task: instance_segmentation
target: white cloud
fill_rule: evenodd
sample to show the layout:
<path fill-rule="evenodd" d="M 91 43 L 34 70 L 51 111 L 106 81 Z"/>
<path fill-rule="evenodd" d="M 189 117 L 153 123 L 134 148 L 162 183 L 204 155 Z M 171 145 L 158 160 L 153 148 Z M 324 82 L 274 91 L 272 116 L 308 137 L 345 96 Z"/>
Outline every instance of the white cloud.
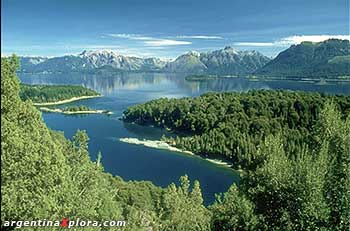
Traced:
<path fill-rule="evenodd" d="M 315 42 L 321 42 L 330 39 L 335 39 L 350 40 L 350 35 L 296 35 L 292 36 L 286 37 L 280 39 L 273 42 L 238 42 L 234 43 L 234 45 L 239 46 L 244 46 L 261 47 L 276 46 L 280 46 L 284 47 L 285 46 L 289 46 L 295 44 L 299 44 L 304 41 Z"/>
<path fill-rule="evenodd" d="M 282 45 L 284 44 L 289 45 L 294 44 L 298 44 L 304 41 L 315 42 L 321 42 L 332 38 L 337 39 L 345 39 L 350 40 L 350 35 L 294 35 L 296 36 L 291 36 L 283 38 L 278 41 L 274 42 Z"/>
<path fill-rule="evenodd" d="M 180 36 L 176 36 L 176 38 L 189 39 L 223 39 L 223 37 L 219 36 L 202 35 L 201 35 L 178 35 Z"/>
<path fill-rule="evenodd" d="M 154 38 L 141 35 L 137 34 L 108 34 L 108 36 L 118 38 L 128 39 L 135 40 L 150 40 L 154 39 Z"/>
<path fill-rule="evenodd" d="M 155 40 L 145 41 L 144 40 L 144 44 L 148 45 L 149 46 L 153 46 L 157 47 L 168 46 L 183 45 L 187 45 L 192 44 L 192 42 L 186 41 L 175 40 L 165 39 L 153 39 Z"/>
<path fill-rule="evenodd" d="M 170 39 L 166 39 L 151 37 L 141 35 L 137 34 L 108 34 L 108 36 L 125 39 L 135 40 L 139 40 L 143 41 L 143 44 L 152 47 L 162 47 L 167 46 L 184 45 L 188 45 L 193 43 L 188 41 L 183 41 Z"/>

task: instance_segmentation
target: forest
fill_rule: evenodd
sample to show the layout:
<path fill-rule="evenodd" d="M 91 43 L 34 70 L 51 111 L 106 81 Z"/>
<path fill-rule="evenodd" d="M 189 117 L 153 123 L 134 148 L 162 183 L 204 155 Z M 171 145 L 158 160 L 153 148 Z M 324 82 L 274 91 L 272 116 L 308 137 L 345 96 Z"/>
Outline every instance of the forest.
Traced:
<path fill-rule="evenodd" d="M 44 103 L 53 102 L 70 99 L 74 97 L 91 96 L 96 96 L 100 94 L 93 90 L 86 88 L 82 86 L 62 85 L 63 86 L 57 85 L 36 85 L 20 84 L 20 90 L 19 94 L 20 98 L 24 101 L 30 99 L 35 103 Z"/>
<path fill-rule="evenodd" d="M 155 125 L 159 127 L 171 129 L 179 134 L 176 139 L 163 137 L 166 142 L 181 149 L 188 150 L 198 154 L 216 158 L 220 158 L 231 161 L 237 167 L 247 169 L 254 169 L 262 161 L 260 157 L 256 156 L 258 148 L 267 136 L 281 134 L 285 144 L 285 151 L 294 156 L 303 149 L 303 144 L 307 143 L 312 146 L 317 144 L 314 128 L 317 122 L 325 102 L 331 102 L 340 112 L 343 119 L 350 114 L 350 96 L 331 96 L 314 93 L 297 92 L 277 90 L 253 90 L 246 93 L 208 93 L 196 98 L 168 99 L 164 98 L 151 101 L 144 104 L 129 107 L 124 113 L 124 120 L 128 122 L 135 122 L 142 125 Z"/>
<path fill-rule="evenodd" d="M 178 183 L 174 183 L 165 188 L 160 188 L 149 182 L 125 181 L 104 171 L 101 161 L 103 154 L 99 153 L 97 160 L 91 160 L 88 150 L 88 135 L 79 129 L 71 140 L 67 140 L 62 133 L 47 129 L 40 112 L 33 106 L 32 101 L 20 99 L 20 83 L 15 73 L 19 63 L 16 57 L 1 59 L 1 191 L 1 218 L 2 230 L 13 230 L 15 227 L 4 227 L 4 222 L 10 220 L 60 220 L 64 217 L 97 220 L 126 220 L 127 224 L 122 230 L 202 231 L 258 230 L 350 230 L 350 129 L 349 96 L 327 96 L 297 92 L 269 91 L 254 91 L 246 93 L 210 93 L 194 99 L 189 98 L 174 100 L 162 99 L 130 108 L 125 112 L 126 120 L 145 124 L 153 124 L 181 131 L 186 135 L 173 140 L 174 145 L 185 145 L 189 149 L 197 139 L 196 153 L 211 151 L 211 155 L 221 155 L 238 162 L 245 170 L 239 185 L 232 185 L 228 191 L 217 197 L 216 201 L 208 207 L 204 207 L 199 181 L 190 182 L 187 176 L 181 177 Z M 84 230 L 116 230 L 113 228 L 85 227 Z M 231 131 L 243 141 L 237 145 L 238 138 L 231 142 Z M 207 146 L 199 142 L 205 138 Z M 32 227 L 26 230 L 44 230 Z M 234 151 L 242 149 L 239 155 Z"/>

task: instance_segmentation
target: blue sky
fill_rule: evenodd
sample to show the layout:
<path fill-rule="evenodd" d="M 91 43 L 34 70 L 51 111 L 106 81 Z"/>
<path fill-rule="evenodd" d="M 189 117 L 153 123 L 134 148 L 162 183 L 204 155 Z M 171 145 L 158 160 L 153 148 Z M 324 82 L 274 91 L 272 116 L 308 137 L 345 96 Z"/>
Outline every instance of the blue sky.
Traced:
<path fill-rule="evenodd" d="M 330 37 L 349 38 L 349 0 L 194 0 L 46 0 L 2 0 L 1 15 L 1 40 L 2 54 L 8 54 L 54 56 L 79 53 L 83 50 L 109 49 L 127 55 L 167 57 L 175 57 L 190 50 L 206 51 L 218 49 L 229 46 L 242 50 L 257 50 L 269 56 L 273 56 L 293 44 L 305 40 L 320 41 Z"/>

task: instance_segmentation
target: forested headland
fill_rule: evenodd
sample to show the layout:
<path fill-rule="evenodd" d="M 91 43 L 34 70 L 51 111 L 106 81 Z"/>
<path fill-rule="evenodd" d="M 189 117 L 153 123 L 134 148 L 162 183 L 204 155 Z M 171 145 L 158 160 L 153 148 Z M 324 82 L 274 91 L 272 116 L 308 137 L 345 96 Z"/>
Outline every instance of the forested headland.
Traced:
<path fill-rule="evenodd" d="M 148 182 L 128 182 L 104 172 L 99 153 L 97 160 L 92 161 L 88 152 L 88 135 L 83 131 L 77 131 L 72 140 L 67 140 L 62 133 L 50 130 L 43 122 L 41 114 L 29 99 L 24 101 L 19 97 L 20 85 L 16 73 L 18 62 L 16 58 L 1 58 L 1 152 L 1 207 L 2 229 L 10 229 L 4 227 L 4 222 L 10 220 L 60 220 L 64 217 L 97 220 L 127 220 L 127 225 L 122 230 L 206 231 L 251 230 L 348 230 L 350 226 L 350 121 L 348 96 L 328 96 L 298 92 L 268 91 L 254 91 L 247 93 L 210 93 L 194 99 L 186 98 L 177 100 L 162 99 L 129 108 L 125 113 L 126 119 L 142 124 L 153 124 L 184 132 L 189 135 L 168 141 L 200 153 L 204 150 L 210 154 L 224 156 L 246 169 L 239 186 L 233 185 L 224 195 L 218 195 L 216 202 L 208 207 L 204 207 L 199 182 L 190 183 L 186 176 L 181 177 L 179 185 L 172 184 L 165 188 L 159 188 Z M 84 230 L 116 230 L 103 227 L 84 227 Z M 193 145 L 197 139 L 199 143 L 196 150 Z M 40 227 L 26 230 L 44 230 Z"/>
<path fill-rule="evenodd" d="M 233 187 L 210 208 L 213 213 L 213 229 L 218 230 L 346 230 L 350 228 L 350 96 L 335 96 L 312 93 L 275 90 L 255 90 L 245 93 L 208 93 L 196 98 L 169 99 L 165 98 L 153 100 L 146 103 L 130 107 L 124 113 L 124 121 L 146 125 L 153 125 L 164 128 L 170 129 L 179 134 L 175 139 L 171 137 L 163 137 L 164 141 L 178 148 L 201 155 L 228 160 L 237 168 L 244 169 L 240 187 Z"/>
<path fill-rule="evenodd" d="M 78 98 L 99 96 L 100 94 L 93 90 L 86 88 L 82 86 L 64 85 L 36 85 L 20 84 L 20 89 L 19 94 L 20 98 L 24 101 L 30 99 L 35 103 L 39 104 L 42 103 L 54 103 L 60 101 L 69 100 L 73 98 Z"/>
<path fill-rule="evenodd" d="M 229 160 L 237 166 L 254 169 L 261 159 L 256 156 L 257 150 L 267 136 L 281 134 L 285 142 L 285 150 L 292 155 L 296 154 L 303 148 L 303 144 L 313 145 L 317 143 L 314 129 L 318 121 L 322 109 L 326 102 L 330 102 L 339 110 L 342 120 L 350 114 L 350 96 L 332 96 L 315 93 L 296 92 L 277 90 L 253 90 L 246 93 L 208 93 L 196 98 L 168 99 L 164 98 L 151 101 L 144 104 L 129 107 L 124 113 L 124 120 L 128 122 L 135 122 L 142 125 L 153 125 L 171 130 L 186 135 L 177 137 L 176 139 L 163 137 L 165 141 L 179 148 L 207 156 Z"/>

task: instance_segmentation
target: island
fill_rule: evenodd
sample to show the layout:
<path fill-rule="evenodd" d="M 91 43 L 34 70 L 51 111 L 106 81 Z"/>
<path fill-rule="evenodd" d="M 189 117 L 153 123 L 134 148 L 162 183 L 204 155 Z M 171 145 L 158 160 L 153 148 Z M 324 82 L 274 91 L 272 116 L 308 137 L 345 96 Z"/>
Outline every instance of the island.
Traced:
<path fill-rule="evenodd" d="M 202 81 L 214 79 L 219 78 L 217 75 L 206 75 L 204 74 L 198 75 L 192 74 L 194 75 L 189 75 L 185 77 L 185 80 L 188 81 Z"/>
<path fill-rule="evenodd" d="M 73 106 L 62 108 L 64 109 L 58 108 L 40 107 L 39 109 L 42 111 L 48 112 L 59 113 L 70 115 L 79 114 L 105 114 L 109 115 L 114 114 L 110 111 L 106 110 L 98 110 L 92 109 L 84 105 L 79 105 L 81 106 Z"/>
<path fill-rule="evenodd" d="M 91 89 L 86 88 L 82 86 L 66 85 L 35 85 L 21 84 L 19 93 L 22 100 L 31 100 L 35 106 L 44 106 L 57 105 L 64 104 L 80 100 L 88 99 L 97 97 L 101 97 L 101 94 Z"/>

